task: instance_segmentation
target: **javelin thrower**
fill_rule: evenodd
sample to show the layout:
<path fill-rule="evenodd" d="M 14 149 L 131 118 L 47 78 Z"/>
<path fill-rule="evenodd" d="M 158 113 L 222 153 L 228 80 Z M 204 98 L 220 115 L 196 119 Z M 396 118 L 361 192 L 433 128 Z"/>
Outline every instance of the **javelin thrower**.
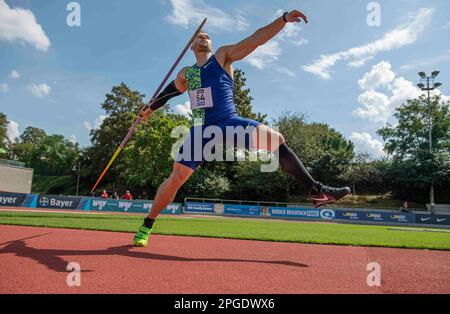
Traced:
<path fill-rule="evenodd" d="M 221 47 L 213 54 L 211 37 L 202 31 L 196 35 L 191 47 L 196 59 L 196 64 L 181 69 L 174 80 L 157 96 L 150 106 L 144 108 L 140 113 L 140 117 L 144 122 L 157 110 L 163 107 L 169 99 L 181 95 L 187 91 L 189 94 L 194 124 L 180 149 L 179 154 L 173 166 L 173 171 L 167 180 L 159 187 L 151 210 L 136 234 L 133 241 L 133 245 L 144 247 L 148 245 L 148 240 L 156 219 L 162 210 L 173 201 L 180 188 L 207 158 L 203 153 L 206 140 L 202 139 L 199 146 L 194 139 L 194 133 L 200 129 L 200 133 L 209 126 L 215 126 L 224 131 L 226 127 L 234 127 L 253 128 L 250 138 L 246 140 L 242 148 L 249 149 L 260 149 L 272 152 L 278 158 L 279 164 L 284 171 L 301 182 L 310 194 L 312 202 L 317 207 L 337 201 L 351 192 L 350 187 L 336 188 L 327 186 L 313 179 L 293 150 L 289 148 L 284 138 L 281 134 L 259 122 L 238 116 L 233 98 L 233 63 L 242 60 L 252 53 L 255 49 L 263 45 L 275 36 L 289 23 L 308 22 L 307 17 L 297 10 L 285 13 L 274 21 L 238 43 Z M 223 143 L 227 142 L 227 138 L 223 138 Z"/>

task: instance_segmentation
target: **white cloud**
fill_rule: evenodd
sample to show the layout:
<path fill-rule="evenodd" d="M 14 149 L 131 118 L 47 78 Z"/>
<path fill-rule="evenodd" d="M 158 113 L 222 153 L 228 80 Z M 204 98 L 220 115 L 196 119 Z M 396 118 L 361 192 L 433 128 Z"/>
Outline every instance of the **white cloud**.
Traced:
<path fill-rule="evenodd" d="M 274 63 L 279 60 L 279 58 L 282 53 L 282 49 L 280 43 L 289 40 L 290 43 L 299 46 L 307 44 L 309 41 L 303 38 L 298 38 L 299 33 L 301 30 L 297 23 L 288 23 L 279 34 L 264 45 L 257 48 L 254 52 L 244 59 L 245 62 L 258 69 L 263 70 L 269 67 Z M 295 76 L 295 72 L 283 67 L 277 67 L 275 70 L 291 77 Z M 284 11 L 279 9 L 274 16 L 274 18 L 281 16 Z"/>
<path fill-rule="evenodd" d="M 384 146 L 382 142 L 372 137 L 369 133 L 363 132 L 364 133 L 353 132 L 349 138 L 355 145 L 357 151 L 362 153 L 366 152 L 377 158 L 385 157 L 386 153 L 383 151 Z"/>
<path fill-rule="evenodd" d="M 10 76 L 11 78 L 16 79 L 20 78 L 20 74 L 15 70 L 13 70 L 12 72 L 11 70 Z"/>
<path fill-rule="evenodd" d="M 416 60 L 404 65 L 399 68 L 402 70 L 411 70 L 415 69 L 423 71 L 425 70 L 429 71 L 433 71 L 435 66 L 443 62 L 446 62 L 450 61 L 450 49 L 442 54 L 435 56 L 431 58 Z"/>
<path fill-rule="evenodd" d="M 359 68 L 365 65 L 366 63 L 374 58 L 375 57 L 371 56 L 370 57 L 359 59 L 350 62 L 346 65 L 350 68 Z"/>
<path fill-rule="evenodd" d="M 69 137 L 69 142 L 70 142 L 75 145 L 77 142 L 77 137 L 75 135 L 71 135 L 70 139 Z"/>
<path fill-rule="evenodd" d="M 362 79 L 358 81 L 358 83 L 362 89 L 366 90 L 375 89 L 382 85 L 386 85 L 391 82 L 395 79 L 395 75 L 393 71 L 390 62 L 383 61 L 378 64 L 374 66 L 370 72 L 366 73 Z"/>
<path fill-rule="evenodd" d="M 265 69 L 268 65 L 278 60 L 282 52 L 278 41 L 274 40 L 268 42 L 264 45 L 259 47 L 250 55 L 243 60 L 251 65 L 261 70 Z"/>
<path fill-rule="evenodd" d="M 293 44 L 297 46 L 301 46 L 305 45 L 309 42 L 308 40 L 304 38 L 299 38 L 301 39 L 292 41 L 292 45 Z"/>
<path fill-rule="evenodd" d="M 190 102 L 188 101 L 183 104 L 179 104 L 175 106 L 175 112 L 178 114 L 180 114 L 188 118 L 190 118 L 192 113 L 192 111 L 190 107 Z"/>
<path fill-rule="evenodd" d="M 358 102 L 362 107 L 358 108 L 352 112 L 352 115 L 358 117 L 374 122 L 385 124 L 391 116 L 395 108 L 407 102 L 408 99 L 415 99 L 422 95 L 423 91 L 416 87 L 414 83 L 402 77 L 396 77 L 394 73 L 391 69 L 390 63 L 386 61 L 382 62 L 374 66 L 370 72 L 366 73 L 362 79 L 358 81 L 361 88 L 365 90 L 358 98 Z M 440 95 L 444 101 L 449 100 L 450 97 L 442 94 L 441 90 L 436 90 L 431 93 L 433 95 Z M 374 90 L 380 87 L 385 87 L 386 93 Z"/>
<path fill-rule="evenodd" d="M 37 84 L 33 83 L 27 86 L 28 90 L 36 97 L 38 98 L 42 98 L 48 95 L 51 91 L 51 87 L 45 83 L 41 84 Z"/>
<path fill-rule="evenodd" d="M 93 129 L 91 124 L 87 121 L 84 121 L 83 123 L 84 127 L 90 131 Z"/>
<path fill-rule="evenodd" d="M 294 72 L 284 67 L 276 67 L 275 69 L 279 72 L 286 75 L 290 77 L 294 77 L 297 75 Z"/>
<path fill-rule="evenodd" d="M 373 90 L 365 92 L 358 97 L 358 103 L 362 105 L 362 108 L 358 108 L 353 111 L 352 115 L 375 122 L 379 122 L 383 123 L 387 121 L 392 111 L 391 103 L 389 97 L 382 93 L 377 92 Z"/>
<path fill-rule="evenodd" d="M 101 115 L 97 117 L 94 122 L 94 128 L 91 123 L 87 121 L 84 121 L 83 124 L 86 129 L 90 131 L 93 129 L 96 130 L 100 128 L 102 124 L 106 117 L 105 115 Z"/>
<path fill-rule="evenodd" d="M 8 84 L 4 83 L 1 83 L 0 86 L 0 93 L 4 93 L 8 92 L 9 88 Z"/>
<path fill-rule="evenodd" d="M 100 115 L 100 116 L 96 118 L 94 127 L 95 129 L 99 129 L 101 126 L 106 117 L 105 115 Z"/>
<path fill-rule="evenodd" d="M 448 23 L 439 28 L 441 30 L 445 30 L 450 28 L 450 21 L 448 22 L 446 22 Z"/>
<path fill-rule="evenodd" d="M 413 43 L 417 40 L 419 35 L 431 21 L 434 10 L 430 8 L 423 8 L 413 15 L 416 17 L 408 24 L 400 26 L 386 33 L 382 38 L 368 44 L 352 48 L 345 51 L 327 55 L 321 55 L 319 59 L 315 60 L 310 64 L 302 66 L 303 70 L 316 75 L 325 80 L 332 79 L 332 68 L 341 60 L 349 61 L 348 66 L 353 67 L 361 66 L 370 58 L 382 52 L 394 50 Z"/>
<path fill-rule="evenodd" d="M 241 14 L 231 16 L 223 11 L 208 4 L 202 0 L 195 1 L 189 0 L 170 0 L 173 9 L 170 15 L 165 18 L 169 23 L 180 26 L 187 29 L 190 26 L 198 26 L 199 22 L 206 17 L 208 18 L 208 26 L 209 28 L 228 31 L 245 30 L 249 25 L 245 18 L 243 18 Z"/>
<path fill-rule="evenodd" d="M 5 40 L 11 42 L 27 43 L 32 45 L 37 49 L 43 51 L 47 51 L 51 44 L 49 39 L 46 35 L 41 25 L 37 23 L 36 18 L 32 11 L 18 7 L 16 8 L 10 8 L 4 0 L 0 0 L 0 40 Z"/>
<path fill-rule="evenodd" d="M 7 125 L 7 135 L 8 139 L 12 142 L 15 142 L 16 140 L 20 135 L 19 129 L 19 125 L 17 122 L 13 121 L 9 121 Z"/>

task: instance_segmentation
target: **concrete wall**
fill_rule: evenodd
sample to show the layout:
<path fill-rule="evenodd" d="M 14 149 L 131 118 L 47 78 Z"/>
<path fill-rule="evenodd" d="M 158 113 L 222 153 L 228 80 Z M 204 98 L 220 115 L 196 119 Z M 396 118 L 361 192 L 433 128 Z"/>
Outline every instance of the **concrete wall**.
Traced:
<path fill-rule="evenodd" d="M 0 191 L 20 193 L 31 193 L 31 189 L 33 176 L 33 169 L 25 168 L 2 164 L 0 164 Z"/>

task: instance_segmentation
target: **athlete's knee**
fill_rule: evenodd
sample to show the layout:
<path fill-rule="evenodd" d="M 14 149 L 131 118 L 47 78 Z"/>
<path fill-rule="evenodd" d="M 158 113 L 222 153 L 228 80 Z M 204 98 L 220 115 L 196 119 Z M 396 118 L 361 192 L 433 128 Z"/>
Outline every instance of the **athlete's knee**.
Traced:
<path fill-rule="evenodd" d="M 278 144 L 281 145 L 285 143 L 286 142 L 284 136 L 280 133 L 277 132 L 278 140 Z"/>
<path fill-rule="evenodd" d="M 192 170 L 188 168 L 189 167 L 175 165 L 171 175 L 169 179 L 172 184 L 179 186 L 183 185 L 185 183 L 192 173 Z"/>

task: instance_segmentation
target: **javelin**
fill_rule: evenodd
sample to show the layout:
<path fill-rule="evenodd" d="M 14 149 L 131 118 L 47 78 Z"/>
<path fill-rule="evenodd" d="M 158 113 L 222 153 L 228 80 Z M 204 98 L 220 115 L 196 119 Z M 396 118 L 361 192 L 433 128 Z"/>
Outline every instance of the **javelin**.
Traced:
<path fill-rule="evenodd" d="M 143 107 L 145 108 L 151 106 L 157 96 L 175 69 L 178 64 L 181 60 L 191 45 L 195 38 L 202 29 L 208 19 L 206 17 L 202 22 L 177 59 L 155 92 L 148 104 Z M 106 167 L 98 179 L 91 191 L 90 194 L 92 194 L 118 155 L 128 142 L 133 134 L 136 128 L 140 123 L 142 119 L 140 115 L 138 117 L 129 130 L 119 147 L 116 151 Z"/>

